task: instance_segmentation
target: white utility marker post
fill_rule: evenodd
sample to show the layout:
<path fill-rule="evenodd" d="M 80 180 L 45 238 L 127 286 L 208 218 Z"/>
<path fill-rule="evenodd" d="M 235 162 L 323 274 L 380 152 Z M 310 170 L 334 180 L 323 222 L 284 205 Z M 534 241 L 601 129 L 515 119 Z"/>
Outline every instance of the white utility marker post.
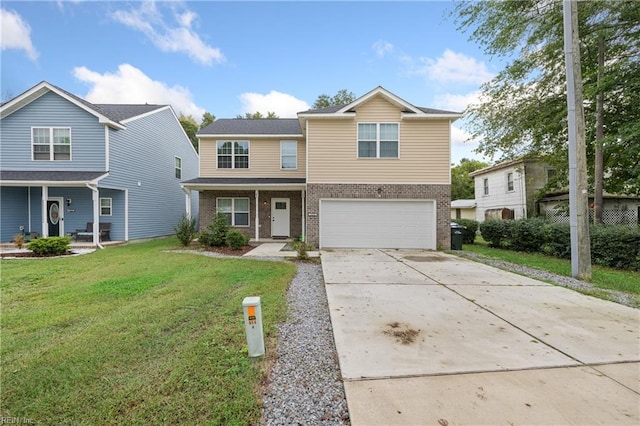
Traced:
<path fill-rule="evenodd" d="M 244 320 L 249 357 L 259 357 L 264 356 L 265 352 L 263 332 L 261 306 L 260 297 L 245 297 L 243 301 Z"/>

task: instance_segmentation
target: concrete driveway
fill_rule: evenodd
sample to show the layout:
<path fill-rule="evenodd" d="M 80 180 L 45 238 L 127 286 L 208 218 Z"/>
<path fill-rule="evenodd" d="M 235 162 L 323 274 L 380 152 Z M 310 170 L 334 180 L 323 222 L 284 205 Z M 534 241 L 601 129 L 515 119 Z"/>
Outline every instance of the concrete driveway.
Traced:
<path fill-rule="evenodd" d="M 322 264 L 335 340 L 352 423 L 356 425 L 555 424 L 640 424 L 640 311 L 440 252 L 412 250 L 327 250 L 322 252 Z"/>

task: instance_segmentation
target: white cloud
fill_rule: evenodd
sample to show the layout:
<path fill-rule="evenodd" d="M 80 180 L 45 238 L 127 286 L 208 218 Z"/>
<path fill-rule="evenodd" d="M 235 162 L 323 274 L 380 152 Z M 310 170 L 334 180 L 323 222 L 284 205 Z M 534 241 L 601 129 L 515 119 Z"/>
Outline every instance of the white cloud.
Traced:
<path fill-rule="evenodd" d="M 107 73 L 101 74 L 84 67 L 74 67 L 73 74 L 79 80 L 92 86 L 84 98 L 90 102 L 97 103 L 168 104 L 172 106 L 177 115 L 191 115 L 198 120 L 205 111 L 193 102 L 192 95 L 188 89 L 178 85 L 170 87 L 163 82 L 153 80 L 140 70 L 128 64 L 121 64 L 116 73 Z"/>
<path fill-rule="evenodd" d="M 452 145 L 477 145 L 477 141 L 470 140 L 471 134 L 468 132 L 452 124 L 451 131 L 451 141 Z"/>
<path fill-rule="evenodd" d="M 377 40 L 372 46 L 372 48 L 378 57 L 384 57 L 387 53 L 391 53 L 392 52 L 394 48 L 393 44 L 383 40 Z"/>
<path fill-rule="evenodd" d="M 164 17 L 157 7 L 155 1 L 144 1 L 138 9 L 118 10 L 111 15 L 114 20 L 124 25 L 141 32 L 147 36 L 156 47 L 165 52 L 182 52 L 187 54 L 192 60 L 205 65 L 224 62 L 225 58 L 220 49 L 207 45 L 192 28 L 194 22 L 197 18 L 197 14 L 188 10 L 181 12 L 172 12 L 176 23 L 172 25 L 166 22 Z"/>
<path fill-rule="evenodd" d="M 2 8 L 0 11 L 0 44 L 2 50 L 9 49 L 15 49 L 24 50 L 27 55 L 32 61 L 36 61 L 39 55 L 32 43 L 31 36 L 31 28 L 22 18 L 19 14 Z"/>
<path fill-rule="evenodd" d="M 449 93 L 436 95 L 434 102 L 435 108 L 458 112 L 462 112 L 470 105 L 479 103 L 481 92 L 476 91 L 468 94 L 453 94 Z"/>
<path fill-rule="evenodd" d="M 430 80 L 442 83 L 450 83 L 474 85 L 481 84 L 490 80 L 493 78 L 493 74 L 489 72 L 485 63 L 474 58 L 461 53 L 457 53 L 447 49 L 441 56 L 435 59 L 427 57 L 413 58 L 405 55 L 401 60 L 405 65 L 409 74 L 424 76 Z"/>
<path fill-rule="evenodd" d="M 298 99 L 291 95 L 273 90 L 265 95 L 258 93 L 250 92 L 241 94 L 239 98 L 243 105 L 243 112 L 249 113 L 261 112 L 265 117 L 268 112 L 274 112 L 280 118 L 295 118 L 297 112 L 308 110 L 310 107 L 306 102 Z"/>

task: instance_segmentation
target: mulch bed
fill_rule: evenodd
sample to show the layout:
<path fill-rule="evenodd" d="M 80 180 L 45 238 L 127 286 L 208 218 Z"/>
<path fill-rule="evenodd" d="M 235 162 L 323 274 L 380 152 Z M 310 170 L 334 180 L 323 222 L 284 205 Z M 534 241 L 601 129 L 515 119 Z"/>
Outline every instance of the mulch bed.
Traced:
<path fill-rule="evenodd" d="M 218 247 L 211 247 L 205 246 L 196 242 L 192 242 L 188 247 L 182 247 L 179 249 L 186 249 L 199 250 L 213 252 L 230 256 L 242 256 L 255 248 L 255 246 L 247 245 L 242 248 L 237 250 L 230 248 L 226 246 Z"/>
<path fill-rule="evenodd" d="M 0 253 L 0 257 L 5 258 L 36 258 L 57 257 L 62 256 L 73 255 L 73 252 L 67 252 L 63 254 L 49 255 L 38 255 L 34 253 L 29 251 L 30 252 L 16 252 Z"/>

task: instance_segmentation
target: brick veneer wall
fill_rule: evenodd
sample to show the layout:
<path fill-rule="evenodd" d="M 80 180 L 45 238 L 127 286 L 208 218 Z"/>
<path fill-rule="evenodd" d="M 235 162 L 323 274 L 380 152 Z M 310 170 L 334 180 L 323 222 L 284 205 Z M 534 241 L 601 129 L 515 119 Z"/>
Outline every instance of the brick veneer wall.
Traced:
<path fill-rule="evenodd" d="M 379 199 L 427 199 L 436 201 L 436 243 L 438 249 L 450 249 L 450 184 L 417 184 L 413 185 L 403 184 L 307 184 L 307 239 L 308 243 L 317 247 L 319 243 L 319 200 L 328 198 Z"/>
<path fill-rule="evenodd" d="M 302 198 L 301 191 L 260 191 L 259 196 L 259 217 L 260 223 L 259 238 L 271 238 L 271 198 L 290 198 L 290 236 L 295 237 L 301 236 L 302 230 Z M 249 227 L 238 227 L 234 228 L 243 232 L 252 239 L 255 238 L 255 191 L 204 191 L 200 192 L 199 201 L 199 228 L 200 232 L 204 231 L 212 222 L 215 216 L 216 210 L 216 199 L 219 197 L 230 198 L 249 198 L 250 205 L 249 210 Z"/>

